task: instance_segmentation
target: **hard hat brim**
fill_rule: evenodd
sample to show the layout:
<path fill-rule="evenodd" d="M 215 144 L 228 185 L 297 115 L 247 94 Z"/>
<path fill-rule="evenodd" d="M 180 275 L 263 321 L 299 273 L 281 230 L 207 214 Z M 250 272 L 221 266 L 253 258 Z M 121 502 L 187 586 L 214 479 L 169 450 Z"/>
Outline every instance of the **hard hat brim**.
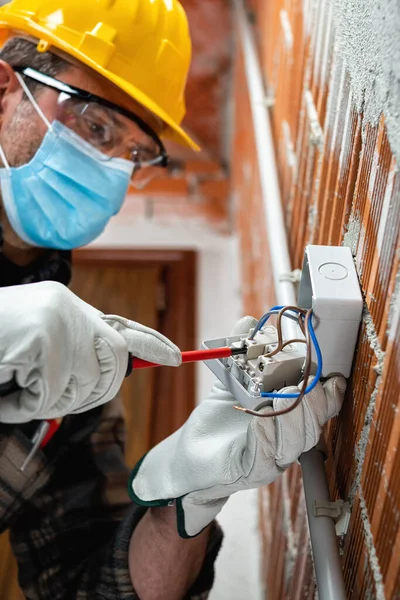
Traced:
<path fill-rule="evenodd" d="M 201 150 L 197 143 L 185 132 L 183 128 L 174 123 L 164 111 L 160 107 L 133 85 L 118 77 L 110 73 L 106 69 L 94 69 L 105 78 L 116 85 L 128 95 L 151 112 L 160 118 L 168 127 L 162 136 L 189 148 L 197 152 Z M 89 63 L 85 63 L 90 67 Z"/>

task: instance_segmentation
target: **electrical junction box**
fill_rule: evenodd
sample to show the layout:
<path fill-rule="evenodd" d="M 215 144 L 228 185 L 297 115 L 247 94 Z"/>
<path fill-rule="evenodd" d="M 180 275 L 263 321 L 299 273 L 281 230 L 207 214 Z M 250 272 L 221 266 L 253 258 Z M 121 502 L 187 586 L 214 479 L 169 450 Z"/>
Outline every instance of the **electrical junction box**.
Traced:
<path fill-rule="evenodd" d="M 314 317 L 313 321 L 316 334 L 323 355 L 323 366 L 322 377 L 328 377 L 334 374 L 342 374 L 345 378 L 349 377 L 363 309 L 363 301 L 351 251 L 346 247 L 339 247 L 311 245 L 306 248 L 298 299 L 298 306 L 306 309 L 312 308 Z"/>
<path fill-rule="evenodd" d="M 297 305 L 300 308 L 313 310 L 313 325 L 323 358 L 322 378 L 326 378 L 339 373 L 347 378 L 350 374 L 363 308 L 363 301 L 356 271 L 350 249 L 346 247 L 339 247 L 310 245 L 306 247 Z M 300 384 L 305 360 L 306 344 L 294 343 L 287 346 L 273 356 L 266 357 L 278 347 L 278 332 L 269 322 L 257 332 L 253 340 L 249 339 L 252 331 L 245 335 L 228 337 L 205 341 L 202 345 L 206 350 L 223 346 L 247 346 L 247 354 L 205 362 L 221 382 L 229 389 L 239 404 L 247 408 L 256 409 L 273 403 L 260 395 L 264 392 L 280 391 L 283 387 Z M 290 328 L 291 336 L 300 339 L 305 338 L 298 324 Z M 316 354 L 313 347 L 312 356 L 312 373 L 315 374 L 317 366 Z"/>

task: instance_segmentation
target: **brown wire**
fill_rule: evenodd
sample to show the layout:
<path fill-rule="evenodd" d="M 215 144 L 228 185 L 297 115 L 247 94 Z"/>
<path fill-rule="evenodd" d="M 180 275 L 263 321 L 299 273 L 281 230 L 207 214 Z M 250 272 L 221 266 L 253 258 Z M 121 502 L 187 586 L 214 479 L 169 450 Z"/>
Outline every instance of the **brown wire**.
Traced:
<path fill-rule="evenodd" d="M 286 347 L 291 344 L 298 343 L 307 344 L 306 339 L 292 339 L 290 340 L 289 340 L 284 343 L 283 343 L 281 348 L 282 350 Z"/>
<path fill-rule="evenodd" d="M 304 377 L 302 386 L 299 395 L 293 403 L 287 408 L 280 411 L 276 411 L 269 413 L 262 413 L 238 406 L 234 406 L 234 408 L 251 415 L 262 418 L 274 418 L 288 413 L 295 409 L 300 404 L 304 397 L 308 384 L 308 379 L 310 375 L 312 366 L 311 339 L 309 328 L 309 322 L 313 311 L 311 310 L 301 312 L 301 318 L 303 322 L 304 313 L 305 313 L 304 326 L 307 347 L 306 350 L 306 359 L 304 371 Z M 293 307 L 284 307 L 287 308 L 295 308 Z M 279 338 L 279 332 L 278 334 L 278 340 Z"/>
<path fill-rule="evenodd" d="M 276 349 L 269 353 L 264 356 L 269 358 L 277 354 L 287 345 L 291 343 L 303 343 L 305 340 L 301 340 L 293 339 L 283 343 L 282 323 L 282 318 L 285 312 L 292 310 L 298 310 L 300 319 L 302 319 L 302 315 L 305 315 L 307 311 L 298 308 L 293 306 L 284 306 L 279 312 L 277 316 L 277 324 L 278 344 Z M 304 334 L 304 330 L 303 323 L 301 327 Z"/>
<path fill-rule="evenodd" d="M 303 313 L 299 313 L 298 316 L 298 324 L 304 336 L 306 336 L 306 335 L 303 318 Z"/>

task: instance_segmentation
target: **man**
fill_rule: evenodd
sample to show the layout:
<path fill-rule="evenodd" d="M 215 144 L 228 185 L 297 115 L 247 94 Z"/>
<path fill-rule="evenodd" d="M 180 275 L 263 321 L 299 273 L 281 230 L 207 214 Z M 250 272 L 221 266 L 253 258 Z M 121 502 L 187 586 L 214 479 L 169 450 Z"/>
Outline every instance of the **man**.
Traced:
<path fill-rule="evenodd" d="M 130 182 L 141 186 L 168 161 L 161 137 L 168 137 L 196 148 L 180 126 L 184 113 L 184 88 L 190 60 L 190 41 L 184 12 L 177 0 L 15 0 L 0 10 L 0 154 L 1 158 L 0 351 L 0 384 L 4 385 L 0 402 L 0 519 L 2 530 L 9 529 L 13 548 L 19 564 L 19 582 L 30 600 L 105 599 L 173 600 L 206 598 L 213 581 L 213 564 L 221 543 L 221 534 L 214 519 L 232 492 L 270 483 L 303 452 L 317 444 L 322 425 L 340 410 L 345 384 L 339 377 L 317 386 L 291 414 L 273 419 L 252 417 L 233 409 L 234 399 L 218 384 L 180 430 L 147 454 L 130 477 L 123 460 L 123 421 L 116 395 L 127 371 L 128 353 L 163 365 L 179 366 L 181 358 L 179 350 L 160 334 L 116 315 L 103 315 L 67 290 L 70 275 L 70 250 L 94 240 L 121 206 Z M 31 452 L 46 419 L 62 419 L 61 426 L 45 448 Z M 236 332 L 247 332 L 255 320 L 246 318 L 237 325 Z M 7 389 L 10 380 L 20 387 Z"/>

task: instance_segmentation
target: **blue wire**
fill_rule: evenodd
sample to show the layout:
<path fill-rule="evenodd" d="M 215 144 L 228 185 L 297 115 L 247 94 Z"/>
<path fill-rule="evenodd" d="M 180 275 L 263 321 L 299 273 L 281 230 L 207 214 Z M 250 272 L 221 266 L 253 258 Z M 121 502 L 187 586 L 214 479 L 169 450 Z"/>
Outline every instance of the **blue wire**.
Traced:
<path fill-rule="evenodd" d="M 270 311 L 263 316 L 258 323 L 254 332 L 252 336 L 254 339 L 254 335 L 263 327 L 270 317 L 272 311 L 277 311 L 281 310 L 284 306 L 275 306 L 270 309 Z M 293 312 L 297 312 L 298 314 L 298 311 L 291 311 Z"/>
<path fill-rule="evenodd" d="M 309 328 L 310 336 L 314 346 L 317 357 L 317 371 L 313 382 L 306 388 L 305 393 L 306 394 L 310 393 L 316 386 L 321 378 L 323 365 L 322 355 L 314 329 L 312 323 L 312 316 L 309 322 Z M 290 398 L 295 399 L 299 397 L 299 394 L 279 393 L 267 393 L 263 392 L 260 397 L 273 398 Z M 271 315 L 267 313 L 260 321 L 256 329 L 257 332 L 267 321 Z M 276 306 L 270 309 L 272 310 L 281 310 L 283 306 Z M 300 312 L 291 309 L 292 312 Z"/>

